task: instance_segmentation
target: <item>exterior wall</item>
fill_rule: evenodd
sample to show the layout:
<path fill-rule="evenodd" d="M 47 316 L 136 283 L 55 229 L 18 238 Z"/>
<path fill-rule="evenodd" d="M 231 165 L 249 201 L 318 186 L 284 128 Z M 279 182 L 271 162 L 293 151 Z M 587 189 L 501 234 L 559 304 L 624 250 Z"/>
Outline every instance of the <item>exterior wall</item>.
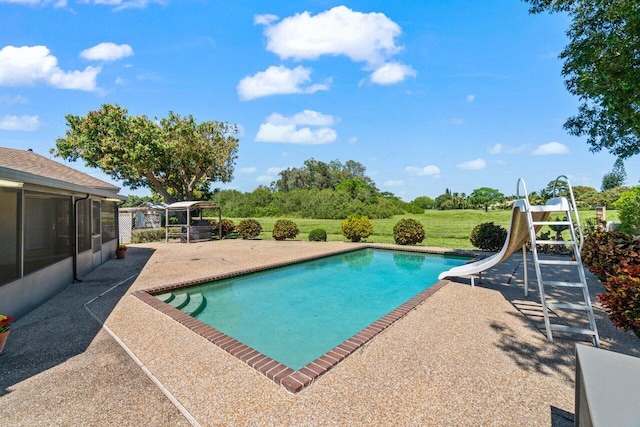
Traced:
<path fill-rule="evenodd" d="M 4 285 L 0 287 L 0 313 L 18 318 L 24 315 L 56 294 L 61 291 L 73 282 L 73 262 L 71 257 L 28 275 L 22 278 Z"/>

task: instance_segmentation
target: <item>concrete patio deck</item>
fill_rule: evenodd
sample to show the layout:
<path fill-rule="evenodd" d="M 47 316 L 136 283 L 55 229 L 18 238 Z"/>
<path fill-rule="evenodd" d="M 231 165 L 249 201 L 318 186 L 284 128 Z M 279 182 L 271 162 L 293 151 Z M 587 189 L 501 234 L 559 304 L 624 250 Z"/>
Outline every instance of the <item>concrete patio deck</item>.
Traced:
<path fill-rule="evenodd" d="M 59 425 L 143 425 L 147 426 L 216 425 L 573 425 L 575 342 L 587 342 L 578 337 L 558 334 L 551 344 L 542 331 L 537 292 L 533 289 L 528 297 L 523 296 L 521 255 L 517 254 L 484 274 L 482 282 L 473 288 L 467 283 L 451 282 L 297 395 L 291 394 L 234 357 L 131 295 L 133 291 L 326 253 L 351 243 L 291 242 L 226 240 L 189 244 L 156 243 L 130 246 L 125 259 L 110 261 L 19 320 L 13 326 L 5 354 L 0 357 L 0 424 L 14 426 Z M 640 340 L 633 334 L 615 330 L 596 301 L 596 316 L 603 348 L 640 357 Z M 589 286 L 593 297 L 603 289 L 590 273 Z M 134 356 L 133 360 L 118 342 L 119 339 Z M 112 336 L 93 316 L 104 321 Z"/>

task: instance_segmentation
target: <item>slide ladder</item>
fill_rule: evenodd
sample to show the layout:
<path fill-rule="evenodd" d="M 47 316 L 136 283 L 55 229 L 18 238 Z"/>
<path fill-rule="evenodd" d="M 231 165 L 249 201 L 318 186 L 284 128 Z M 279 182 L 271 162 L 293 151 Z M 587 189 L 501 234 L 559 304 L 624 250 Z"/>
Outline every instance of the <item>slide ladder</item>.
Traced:
<path fill-rule="evenodd" d="M 549 341 L 553 341 L 552 331 L 589 335 L 596 348 L 600 346 L 599 338 L 583 265 L 580 254 L 584 238 L 572 188 L 570 183 L 566 176 L 559 176 L 555 181 L 552 197 L 545 205 L 531 206 L 529 200 L 524 181 L 519 179 L 517 188 L 520 208 L 525 212 L 526 217 L 532 255 L 542 307 L 547 337 Z M 560 260 L 540 259 L 538 252 L 537 245 L 569 245 L 573 256 L 572 260 Z M 585 313 L 588 318 L 588 327 L 581 328 L 562 324 L 551 323 L 550 316 L 550 311 L 559 317 L 557 310 L 576 313 Z M 554 226 L 567 227 L 570 233 L 570 240 L 542 240 L 537 237 L 535 232 L 543 226 Z M 552 280 L 553 271 L 547 271 L 555 267 L 574 270 L 578 279 L 574 282 Z M 558 213 L 565 216 L 562 220 L 540 221 L 536 219 L 543 213 L 547 215 Z M 528 277 L 526 261 L 526 246 L 523 247 L 525 295 L 528 295 Z M 562 183 L 566 183 L 565 193 L 569 198 L 560 195 L 560 190 L 557 186 Z M 547 295 L 546 288 L 550 293 L 559 294 L 550 300 Z M 524 197 L 520 199 L 519 194 L 521 183 L 524 190 Z"/>

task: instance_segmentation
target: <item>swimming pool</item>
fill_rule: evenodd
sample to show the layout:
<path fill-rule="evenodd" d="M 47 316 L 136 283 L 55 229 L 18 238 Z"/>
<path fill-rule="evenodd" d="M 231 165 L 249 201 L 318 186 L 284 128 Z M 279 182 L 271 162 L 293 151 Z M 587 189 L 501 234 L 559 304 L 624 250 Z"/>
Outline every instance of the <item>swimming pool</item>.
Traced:
<path fill-rule="evenodd" d="M 395 251 L 368 247 L 307 261 L 231 277 L 221 277 L 216 280 L 203 280 L 186 288 L 181 284 L 148 291 L 165 299 L 170 295 L 184 302 L 188 295 L 201 297 L 204 310 L 194 310 L 191 328 L 291 391 L 296 392 L 332 367 L 440 288 L 444 282 L 434 287 L 439 273 L 450 268 L 467 262 L 469 258 L 437 255 L 414 251 Z M 190 322 L 162 301 L 158 304 L 147 298 L 141 298 L 185 324 Z"/>

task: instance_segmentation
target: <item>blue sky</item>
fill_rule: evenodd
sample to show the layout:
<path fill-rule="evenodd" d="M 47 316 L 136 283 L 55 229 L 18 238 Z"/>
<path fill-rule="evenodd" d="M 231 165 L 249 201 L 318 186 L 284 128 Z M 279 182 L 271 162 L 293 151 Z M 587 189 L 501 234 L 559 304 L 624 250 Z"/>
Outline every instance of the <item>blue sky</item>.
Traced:
<path fill-rule="evenodd" d="M 447 189 L 467 194 L 484 185 L 514 195 L 518 177 L 525 178 L 529 191 L 540 189 L 561 173 L 568 176 L 574 184 L 600 188 L 603 175 L 611 170 L 615 158 L 607 153 L 591 154 L 584 138 L 571 137 L 562 128 L 565 119 L 577 111 L 578 100 L 565 90 L 558 55 L 567 42 L 565 34 L 569 19 L 562 15 L 529 15 L 527 4 L 518 0 L 378 1 L 278 1 L 28 0 L 0 0 L 0 146 L 29 149 L 48 157 L 57 137 L 65 136 L 65 114 L 83 115 L 105 103 L 118 103 L 132 114 L 163 118 L 171 111 L 205 120 L 227 121 L 241 125 L 239 152 L 233 182 L 212 186 L 249 191 L 275 180 L 280 169 L 301 166 L 305 159 L 355 161 L 362 163 L 379 188 L 409 200 L 422 195 L 436 197 Z M 640 180 L 640 160 L 634 157 L 625 163 L 629 186 Z M 72 166 L 110 182 L 108 176 L 75 162 Z M 144 195 L 149 192 L 123 188 L 120 193 Z"/>

